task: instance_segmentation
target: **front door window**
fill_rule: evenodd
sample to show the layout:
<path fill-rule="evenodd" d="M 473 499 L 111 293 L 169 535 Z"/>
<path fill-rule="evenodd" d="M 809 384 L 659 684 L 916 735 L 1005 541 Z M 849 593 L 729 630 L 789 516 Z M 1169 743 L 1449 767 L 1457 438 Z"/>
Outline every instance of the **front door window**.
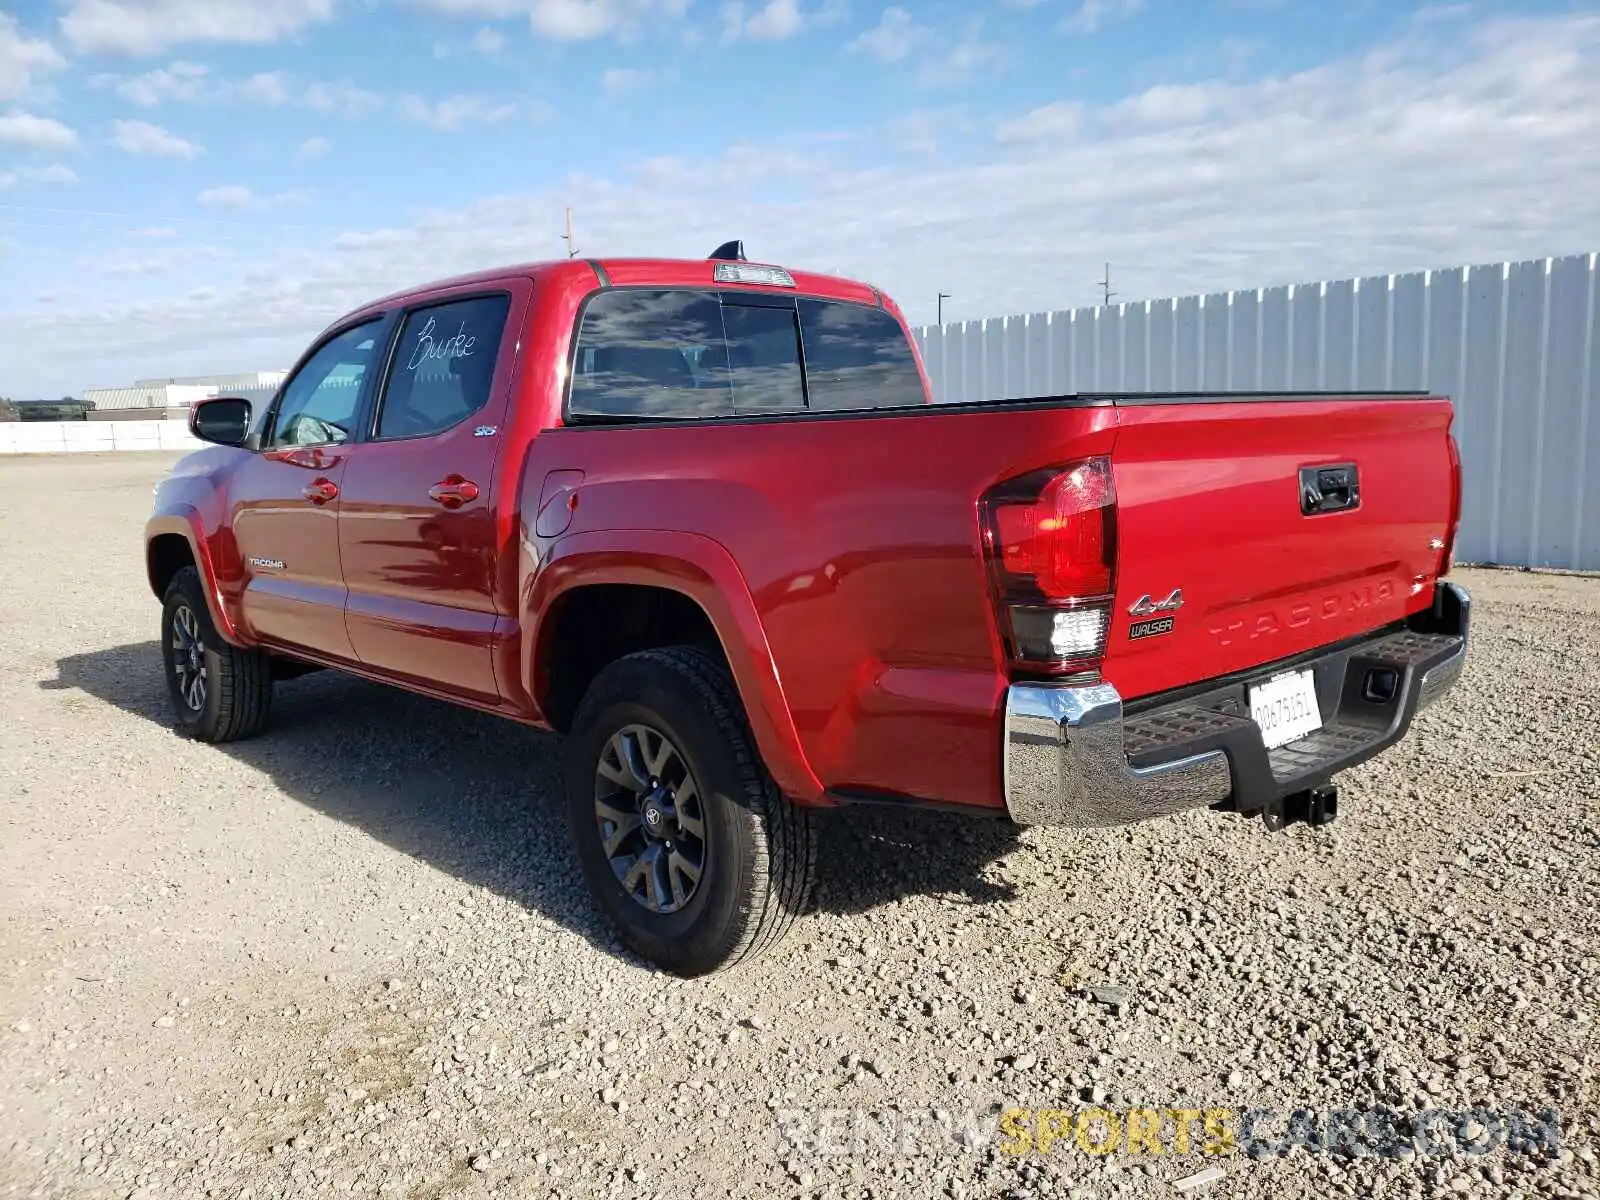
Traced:
<path fill-rule="evenodd" d="M 339 444 L 352 439 L 364 379 L 379 350 L 380 321 L 371 321 L 341 333 L 322 345 L 285 386 L 266 443 L 266 448 Z"/>

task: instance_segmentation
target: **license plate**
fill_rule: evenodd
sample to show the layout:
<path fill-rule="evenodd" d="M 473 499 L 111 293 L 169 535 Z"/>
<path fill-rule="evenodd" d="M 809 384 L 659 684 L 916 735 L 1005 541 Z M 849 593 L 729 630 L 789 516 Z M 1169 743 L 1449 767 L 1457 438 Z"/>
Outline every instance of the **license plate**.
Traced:
<path fill-rule="evenodd" d="M 1313 671 L 1305 670 L 1279 676 L 1249 689 L 1251 715 L 1261 731 L 1265 746 L 1270 749 L 1286 744 L 1321 728 L 1322 722 L 1316 694 Z"/>

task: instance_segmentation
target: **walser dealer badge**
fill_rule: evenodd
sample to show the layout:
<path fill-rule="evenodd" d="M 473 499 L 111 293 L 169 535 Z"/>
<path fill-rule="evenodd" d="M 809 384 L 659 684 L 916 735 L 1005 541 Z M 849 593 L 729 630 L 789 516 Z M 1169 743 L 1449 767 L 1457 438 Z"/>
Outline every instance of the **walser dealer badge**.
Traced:
<path fill-rule="evenodd" d="M 1181 589 L 1175 588 L 1165 599 L 1157 601 L 1149 594 L 1144 595 L 1129 608 L 1131 616 L 1148 619 L 1135 621 L 1129 628 L 1129 640 L 1137 640 L 1169 633 L 1173 630 L 1175 618 L 1172 614 L 1182 607 L 1183 601 Z"/>

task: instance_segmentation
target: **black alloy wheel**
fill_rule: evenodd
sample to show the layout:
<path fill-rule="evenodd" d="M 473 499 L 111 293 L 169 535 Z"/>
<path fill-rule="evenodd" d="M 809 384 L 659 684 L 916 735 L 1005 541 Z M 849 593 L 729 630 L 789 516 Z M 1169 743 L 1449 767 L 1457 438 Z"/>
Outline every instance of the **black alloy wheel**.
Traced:
<path fill-rule="evenodd" d="M 708 863 L 705 821 L 699 787 L 681 752 L 663 732 L 644 724 L 630 724 L 617 731 L 606 743 L 595 772 L 594 810 L 604 852 L 623 890 L 650 913 L 676 913 L 692 900 Z"/>

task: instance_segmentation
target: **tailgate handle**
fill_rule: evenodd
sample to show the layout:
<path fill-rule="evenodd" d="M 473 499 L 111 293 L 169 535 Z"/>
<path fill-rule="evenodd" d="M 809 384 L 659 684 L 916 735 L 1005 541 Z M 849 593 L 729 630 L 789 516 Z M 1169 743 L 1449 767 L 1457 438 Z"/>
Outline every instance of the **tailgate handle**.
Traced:
<path fill-rule="evenodd" d="M 1301 512 L 1308 516 L 1351 510 L 1359 507 L 1360 497 L 1358 467 L 1353 463 L 1300 468 L 1299 474 Z"/>

